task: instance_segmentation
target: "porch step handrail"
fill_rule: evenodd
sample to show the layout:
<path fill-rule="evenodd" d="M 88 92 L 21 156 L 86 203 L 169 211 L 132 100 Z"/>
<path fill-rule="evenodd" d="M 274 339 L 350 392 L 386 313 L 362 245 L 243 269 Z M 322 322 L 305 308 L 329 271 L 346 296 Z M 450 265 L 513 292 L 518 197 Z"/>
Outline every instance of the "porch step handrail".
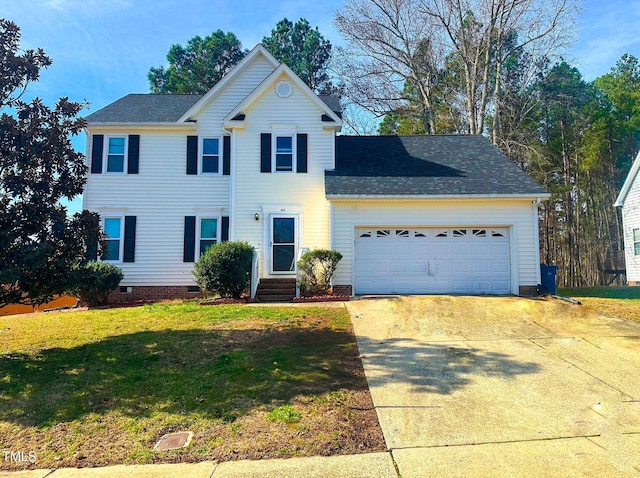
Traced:
<path fill-rule="evenodd" d="M 258 249 L 254 254 L 252 259 L 251 276 L 251 292 L 250 296 L 253 300 L 256 296 L 256 292 L 258 287 L 259 281 L 259 260 L 260 252 Z"/>

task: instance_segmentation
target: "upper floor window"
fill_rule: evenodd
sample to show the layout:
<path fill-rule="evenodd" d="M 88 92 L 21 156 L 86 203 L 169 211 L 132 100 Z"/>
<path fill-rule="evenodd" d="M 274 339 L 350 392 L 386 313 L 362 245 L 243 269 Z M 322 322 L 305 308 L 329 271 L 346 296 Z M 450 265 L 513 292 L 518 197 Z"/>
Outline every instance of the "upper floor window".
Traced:
<path fill-rule="evenodd" d="M 202 146 L 201 169 L 201 173 L 205 173 L 220 174 L 220 142 L 218 138 L 203 138 Z"/>
<path fill-rule="evenodd" d="M 290 172 L 294 171 L 294 158 L 293 139 L 293 135 L 275 135 L 275 172 Z"/>
<path fill-rule="evenodd" d="M 634 251 L 634 255 L 639 256 L 640 256 L 640 229 L 633 229 L 633 237 Z"/>
<path fill-rule="evenodd" d="M 139 170 L 140 144 L 140 135 L 92 135 L 91 158 L 91 165 L 90 170 L 92 174 L 98 174 L 103 173 L 138 174 Z"/>
<path fill-rule="evenodd" d="M 103 229 L 106 237 L 105 238 L 107 249 L 104 260 L 109 261 L 121 261 L 122 229 L 123 222 L 121 217 L 106 217 L 104 220 Z"/>
<path fill-rule="evenodd" d="M 125 170 L 125 161 L 126 157 L 125 153 L 126 149 L 126 137 L 109 137 L 108 141 L 106 163 L 106 171 L 109 173 L 123 173 Z"/>
<path fill-rule="evenodd" d="M 308 169 L 307 159 L 308 153 L 307 144 L 308 135 L 305 133 L 296 133 L 294 129 L 287 130 L 286 129 L 276 130 L 272 133 L 261 133 L 260 138 L 260 172 L 265 173 L 307 173 Z"/>

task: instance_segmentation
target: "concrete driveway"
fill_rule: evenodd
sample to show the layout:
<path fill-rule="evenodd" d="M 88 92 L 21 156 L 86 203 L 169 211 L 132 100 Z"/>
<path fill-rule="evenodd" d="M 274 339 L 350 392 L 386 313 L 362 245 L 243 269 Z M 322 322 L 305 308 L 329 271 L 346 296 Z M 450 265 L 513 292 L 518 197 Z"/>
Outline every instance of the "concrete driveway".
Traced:
<path fill-rule="evenodd" d="M 640 476 L 640 324 L 599 314 L 561 301 L 539 301 L 509 297 L 437 297 L 362 298 L 348 303 L 370 389 L 387 444 L 403 478 L 452 476 L 513 477 Z"/>

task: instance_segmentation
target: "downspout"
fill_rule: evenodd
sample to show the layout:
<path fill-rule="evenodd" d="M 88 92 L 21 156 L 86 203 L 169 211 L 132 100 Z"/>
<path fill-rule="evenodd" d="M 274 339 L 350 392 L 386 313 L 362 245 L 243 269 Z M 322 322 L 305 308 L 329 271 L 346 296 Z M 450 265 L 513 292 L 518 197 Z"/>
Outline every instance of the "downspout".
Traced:
<path fill-rule="evenodd" d="M 232 128 L 231 130 L 224 128 L 231 133 L 230 146 L 230 191 L 229 214 L 229 241 L 235 241 L 235 218 L 236 200 L 235 196 L 236 174 L 236 160 L 235 156 L 236 148 L 236 139 L 235 132 Z"/>
<path fill-rule="evenodd" d="M 534 236 L 536 247 L 536 284 L 539 285 L 541 284 L 540 255 L 539 232 L 539 219 L 538 208 L 542 198 L 538 197 L 535 201 L 532 201 Z"/>

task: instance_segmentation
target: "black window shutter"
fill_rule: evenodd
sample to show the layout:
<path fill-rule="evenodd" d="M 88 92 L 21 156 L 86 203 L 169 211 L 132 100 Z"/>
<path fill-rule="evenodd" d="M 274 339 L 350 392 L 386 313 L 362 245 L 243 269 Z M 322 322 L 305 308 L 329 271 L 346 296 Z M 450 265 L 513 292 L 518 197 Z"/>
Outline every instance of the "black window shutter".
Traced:
<path fill-rule="evenodd" d="M 271 133 L 261 133 L 261 172 L 266 173 L 271 172 Z"/>
<path fill-rule="evenodd" d="M 230 175 L 230 158 L 231 136 L 224 136 L 223 139 L 223 175 Z"/>
<path fill-rule="evenodd" d="M 128 157 L 127 174 L 138 174 L 139 168 L 139 147 L 140 135 L 129 135 L 128 140 Z"/>
<path fill-rule="evenodd" d="M 135 262 L 135 249 L 136 227 L 136 216 L 125 216 L 124 231 L 124 245 L 123 262 Z"/>
<path fill-rule="evenodd" d="M 297 173 L 307 173 L 307 134 L 297 134 Z"/>
<path fill-rule="evenodd" d="M 104 135 L 93 135 L 92 142 L 92 150 L 91 169 L 91 173 L 102 173 L 103 149 Z"/>
<path fill-rule="evenodd" d="M 229 240 L 229 216 L 222 216 L 221 229 L 221 242 L 225 242 Z"/>
<path fill-rule="evenodd" d="M 195 244 L 196 216 L 185 216 L 184 233 L 184 243 L 183 262 L 195 262 Z"/>
<path fill-rule="evenodd" d="M 187 159 L 186 174 L 191 175 L 197 175 L 198 144 L 198 136 L 187 136 Z"/>

